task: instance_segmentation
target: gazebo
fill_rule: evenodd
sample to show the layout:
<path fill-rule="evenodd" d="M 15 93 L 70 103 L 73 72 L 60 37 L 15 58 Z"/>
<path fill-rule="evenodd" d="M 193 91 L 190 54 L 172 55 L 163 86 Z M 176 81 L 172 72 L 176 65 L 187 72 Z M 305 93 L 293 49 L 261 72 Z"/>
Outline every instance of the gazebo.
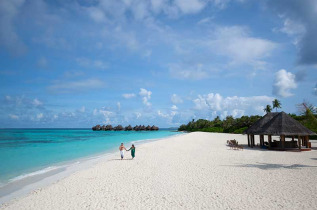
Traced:
<path fill-rule="evenodd" d="M 254 135 L 259 135 L 260 139 L 260 147 L 266 147 L 271 150 L 287 150 L 298 149 L 302 151 L 305 150 L 310 150 L 309 136 L 316 134 L 310 130 L 284 112 L 275 112 L 273 113 L 268 113 L 256 122 L 243 133 L 248 135 L 248 146 L 253 148 L 255 146 Z M 279 141 L 275 140 L 272 140 L 272 136 L 280 136 Z M 293 139 L 290 141 L 286 141 L 285 138 L 287 136 Z M 265 143 L 265 135 L 269 136 L 268 137 L 268 141 Z M 306 149 L 302 149 L 302 145 L 306 147 Z M 297 137 L 297 141 L 295 141 L 295 137 Z"/>

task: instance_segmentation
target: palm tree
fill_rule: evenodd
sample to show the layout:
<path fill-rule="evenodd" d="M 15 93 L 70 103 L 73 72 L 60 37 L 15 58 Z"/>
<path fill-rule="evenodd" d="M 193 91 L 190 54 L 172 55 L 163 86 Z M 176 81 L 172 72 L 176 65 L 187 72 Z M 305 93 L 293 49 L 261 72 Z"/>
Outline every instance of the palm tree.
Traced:
<path fill-rule="evenodd" d="M 267 105 L 264 109 L 265 112 L 268 113 L 272 111 L 272 107 L 269 105 Z"/>
<path fill-rule="evenodd" d="M 273 106 L 273 110 L 275 107 L 277 112 L 277 108 L 281 108 L 281 102 L 279 100 L 275 99 L 272 101 Z"/>
<path fill-rule="evenodd" d="M 304 100 L 303 103 L 297 105 L 297 108 L 301 116 L 302 115 L 306 115 L 308 110 L 313 114 L 316 115 L 317 113 L 317 107 L 312 104 L 309 102 Z"/>

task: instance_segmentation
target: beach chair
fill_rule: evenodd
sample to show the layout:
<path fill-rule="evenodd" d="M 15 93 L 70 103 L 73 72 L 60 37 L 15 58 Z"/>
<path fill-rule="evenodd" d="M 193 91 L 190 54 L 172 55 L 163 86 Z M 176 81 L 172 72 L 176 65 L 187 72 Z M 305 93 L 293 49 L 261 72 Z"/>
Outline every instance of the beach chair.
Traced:
<path fill-rule="evenodd" d="M 238 142 L 238 140 L 237 142 L 234 138 L 234 140 L 227 140 L 227 145 L 231 148 L 229 149 L 234 149 L 241 150 L 239 149 L 243 150 L 243 146 L 239 145 Z"/>
<path fill-rule="evenodd" d="M 238 143 L 236 140 L 227 140 L 227 144 L 230 148 L 231 149 L 237 149 Z"/>

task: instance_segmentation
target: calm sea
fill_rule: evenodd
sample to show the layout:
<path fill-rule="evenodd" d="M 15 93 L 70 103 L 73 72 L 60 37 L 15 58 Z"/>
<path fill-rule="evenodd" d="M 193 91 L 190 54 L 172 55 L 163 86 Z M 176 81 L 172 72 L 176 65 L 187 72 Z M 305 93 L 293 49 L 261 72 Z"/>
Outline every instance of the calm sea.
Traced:
<path fill-rule="evenodd" d="M 110 152 L 115 150 L 122 142 L 129 146 L 134 143 L 167 137 L 178 133 L 171 130 L 147 131 L 93 131 L 90 129 L 0 129 L 0 186 L 13 180 L 33 174 L 46 168 L 50 168 L 67 161 L 71 161 L 77 159 Z"/>

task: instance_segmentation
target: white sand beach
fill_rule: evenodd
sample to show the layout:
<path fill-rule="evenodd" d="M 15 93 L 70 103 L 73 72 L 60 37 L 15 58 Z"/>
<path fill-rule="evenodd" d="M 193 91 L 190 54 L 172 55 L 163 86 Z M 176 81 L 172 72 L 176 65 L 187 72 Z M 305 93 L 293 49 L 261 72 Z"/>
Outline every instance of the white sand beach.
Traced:
<path fill-rule="evenodd" d="M 241 144 L 247 144 L 247 137 L 242 135 L 195 132 L 141 145 L 136 148 L 136 158 L 131 161 L 128 151 L 124 161 L 120 160 L 119 152 L 112 155 L 110 159 L 85 170 L 79 171 L 48 186 L 38 189 L 27 195 L 2 205 L 0 209 L 101 209 L 245 209 L 317 209 L 317 150 L 306 152 L 283 152 L 263 150 L 257 148 L 251 149 L 246 147 L 242 150 L 232 150 L 226 146 L 226 139 L 236 139 Z M 312 146 L 317 147 L 316 141 L 312 141 Z"/>

